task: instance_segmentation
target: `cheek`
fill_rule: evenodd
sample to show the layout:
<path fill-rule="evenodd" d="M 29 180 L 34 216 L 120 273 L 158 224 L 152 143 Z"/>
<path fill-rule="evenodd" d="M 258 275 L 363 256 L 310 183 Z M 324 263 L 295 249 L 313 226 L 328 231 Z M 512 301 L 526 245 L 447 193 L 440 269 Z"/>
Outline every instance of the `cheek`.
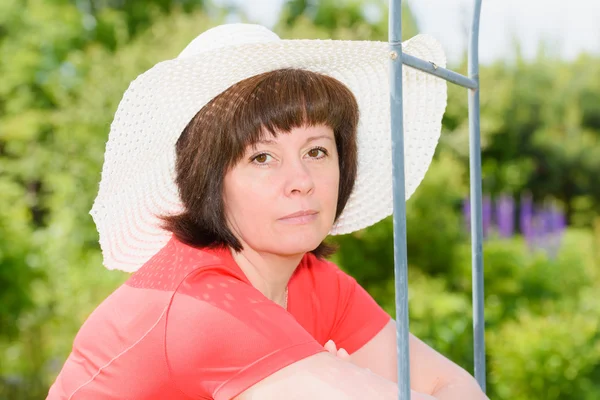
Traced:
<path fill-rule="evenodd" d="M 329 195 L 337 198 L 338 194 L 338 190 L 340 182 L 340 173 L 338 165 L 336 163 L 335 167 L 332 167 L 328 174 L 322 174 L 323 184 L 327 187 Z"/>
<path fill-rule="evenodd" d="M 234 177 L 225 184 L 225 197 L 226 211 L 240 223 L 244 220 L 243 222 L 253 223 L 253 221 L 259 220 L 261 215 L 264 215 L 266 209 L 265 204 L 269 204 L 271 195 L 268 189 L 268 185 L 266 186 L 256 179 L 249 179 L 246 177 Z"/>
<path fill-rule="evenodd" d="M 319 196 L 321 204 L 334 215 L 337 207 L 339 188 L 339 171 L 337 168 L 325 173 L 315 174 L 318 180 L 317 185 L 319 188 L 320 196 Z"/>
<path fill-rule="evenodd" d="M 332 178 L 327 180 L 324 184 L 324 185 L 327 189 L 327 197 L 335 202 L 337 201 L 338 194 L 339 190 L 339 177 L 335 177 L 337 178 Z"/>

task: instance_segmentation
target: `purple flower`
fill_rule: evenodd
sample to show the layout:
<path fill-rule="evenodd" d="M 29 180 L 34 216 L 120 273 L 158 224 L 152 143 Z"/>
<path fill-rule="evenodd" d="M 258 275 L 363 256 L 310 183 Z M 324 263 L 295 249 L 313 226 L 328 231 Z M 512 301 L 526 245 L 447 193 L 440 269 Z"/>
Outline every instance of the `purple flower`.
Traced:
<path fill-rule="evenodd" d="M 519 227 L 521 232 L 526 237 L 530 235 L 532 230 L 533 210 L 533 202 L 532 198 L 530 194 L 525 194 L 521 196 L 521 200 L 519 220 L 520 224 Z"/>
<path fill-rule="evenodd" d="M 541 208 L 537 208 L 534 213 L 534 239 L 533 243 L 536 248 L 544 250 L 548 253 L 551 248 L 551 243 L 549 239 L 549 236 L 551 232 L 552 215 L 548 211 L 547 209 Z"/>
<path fill-rule="evenodd" d="M 566 227 L 566 217 L 564 213 L 557 206 L 553 204 L 551 208 L 553 233 L 554 232 L 561 234 L 562 234 Z"/>
<path fill-rule="evenodd" d="M 521 197 L 520 211 L 519 218 L 519 228 L 530 248 L 534 246 L 535 237 L 534 226 L 534 215 L 532 195 L 528 194 L 523 194 Z"/>
<path fill-rule="evenodd" d="M 555 257 L 559 249 L 566 226 L 566 219 L 564 213 L 554 204 L 547 207 L 541 207 L 534 205 L 531 194 L 525 192 L 521 197 L 518 219 L 519 223 L 519 229 L 531 250 L 539 249 L 547 253 L 549 257 Z M 515 203 L 513 197 L 507 194 L 502 194 L 493 202 L 489 195 L 483 195 L 482 200 L 482 228 L 484 238 L 489 238 L 491 230 L 496 229 L 500 238 L 509 238 L 515 234 Z M 466 231 L 470 231 L 472 220 L 472 212 L 470 198 L 463 199 L 462 210 Z"/>
<path fill-rule="evenodd" d="M 501 195 L 496 202 L 496 222 L 498 229 L 498 233 L 500 237 L 507 238 L 511 237 L 514 232 L 514 202 L 511 196 L 505 195 Z"/>
<path fill-rule="evenodd" d="M 558 253 L 566 225 L 565 215 L 554 205 L 543 207 L 536 207 L 533 212 L 527 234 L 524 233 L 528 243 L 533 250 L 538 249 L 544 251 L 550 258 L 554 258 Z"/>

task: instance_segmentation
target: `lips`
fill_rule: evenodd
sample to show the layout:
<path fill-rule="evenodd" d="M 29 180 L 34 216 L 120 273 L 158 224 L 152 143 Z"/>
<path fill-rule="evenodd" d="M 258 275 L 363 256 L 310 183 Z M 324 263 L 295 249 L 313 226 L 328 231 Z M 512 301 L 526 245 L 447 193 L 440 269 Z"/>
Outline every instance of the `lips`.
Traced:
<path fill-rule="evenodd" d="M 319 212 L 315 210 L 302 210 L 285 216 L 279 219 L 283 220 L 296 218 L 315 215 Z"/>

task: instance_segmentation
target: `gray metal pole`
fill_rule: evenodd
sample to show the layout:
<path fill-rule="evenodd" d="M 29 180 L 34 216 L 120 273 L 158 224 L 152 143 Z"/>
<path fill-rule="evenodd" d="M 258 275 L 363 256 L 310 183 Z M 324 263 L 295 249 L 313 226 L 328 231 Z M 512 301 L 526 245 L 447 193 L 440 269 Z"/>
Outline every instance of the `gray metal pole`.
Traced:
<path fill-rule="evenodd" d="M 475 89 L 478 87 L 478 83 L 473 80 L 455 72 L 438 66 L 431 62 L 423 60 L 408 54 L 403 54 L 402 59 L 404 64 L 427 73 L 444 79 L 455 84 L 468 88 Z"/>
<path fill-rule="evenodd" d="M 486 391 L 485 338 L 484 301 L 483 252 L 482 206 L 480 130 L 479 65 L 478 55 L 479 45 L 479 29 L 481 6 L 481 0 L 474 0 L 474 5 L 468 52 L 469 64 L 468 72 L 469 78 L 477 82 L 477 89 L 468 89 L 470 152 L 470 195 L 471 209 L 472 281 L 474 349 L 474 363 L 475 377 L 484 392 Z"/>
<path fill-rule="evenodd" d="M 398 390 L 399 400 L 410 400 L 409 342 L 408 294 L 407 273 L 406 213 L 405 194 L 404 147 L 403 115 L 402 58 L 401 31 L 401 0 L 390 0 L 389 21 L 390 69 L 390 99 L 392 146 L 393 178 L 393 213 L 394 247 L 395 299 L 396 311 L 398 374 Z"/>

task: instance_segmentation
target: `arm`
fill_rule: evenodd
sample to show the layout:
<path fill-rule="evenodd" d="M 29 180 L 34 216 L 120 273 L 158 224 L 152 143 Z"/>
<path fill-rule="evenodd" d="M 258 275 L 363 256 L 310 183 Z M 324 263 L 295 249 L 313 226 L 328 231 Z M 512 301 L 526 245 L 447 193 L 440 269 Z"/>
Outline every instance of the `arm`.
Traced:
<path fill-rule="evenodd" d="M 319 353 L 290 365 L 276 372 L 250 388 L 238 396 L 233 400 L 279 400 L 285 392 L 285 398 L 291 400 L 362 400 L 367 399 L 396 400 L 398 396 L 396 384 L 379 376 L 350 363 L 343 361 L 328 353 Z M 410 400 L 435 400 L 431 396 L 412 391 Z"/>
<path fill-rule="evenodd" d="M 463 369 L 439 353 L 411 334 L 409 341 L 411 388 L 420 392 L 429 394 L 440 400 L 470 399 L 477 400 L 483 400 L 487 399 L 474 378 Z M 369 369 L 375 373 L 393 382 L 397 382 L 396 322 L 391 319 L 388 324 L 371 340 L 350 356 L 352 362 L 360 367 Z"/>
<path fill-rule="evenodd" d="M 173 385 L 190 398 L 212 398 L 216 400 L 273 400 L 283 398 L 293 400 L 397 400 L 397 389 L 394 383 L 328 353 L 291 315 L 248 284 L 217 274 L 198 273 L 187 278 L 173 296 L 166 318 L 164 339 L 165 359 Z M 414 394 L 413 400 L 434 400 L 430 396 Z"/>
<path fill-rule="evenodd" d="M 336 267 L 337 284 L 340 289 L 337 319 L 328 339 L 333 340 L 337 346 L 346 350 L 351 354 L 350 361 L 363 368 L 368 369 L 392 382 L 397 382 L 396 323 L 375 301 L 369 293 L 357 283 L 355 279 Z M 473 400 L 482 400 L 487 399 L 479 387 L 478 383 L 467 372 L 421 341 L 411 334 L 409 340 L 411 388 L 419 392 L 429 394 L 440 400 L 466 399 Z"/>

